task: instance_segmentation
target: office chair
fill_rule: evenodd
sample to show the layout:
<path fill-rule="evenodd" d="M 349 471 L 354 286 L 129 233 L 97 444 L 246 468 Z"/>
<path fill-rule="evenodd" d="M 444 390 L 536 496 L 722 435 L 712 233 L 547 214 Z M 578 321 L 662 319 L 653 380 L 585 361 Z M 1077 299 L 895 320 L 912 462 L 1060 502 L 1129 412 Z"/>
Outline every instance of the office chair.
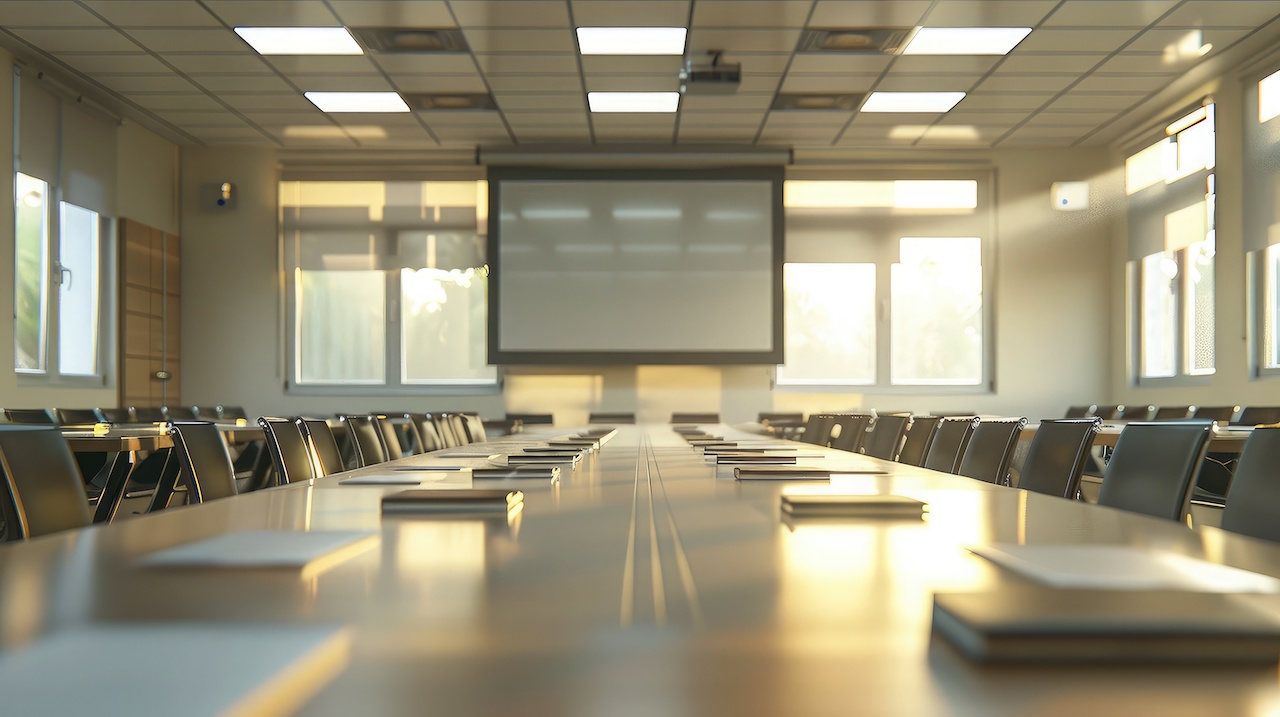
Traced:
<path fill-rule="evenodd" d="M 1023 462 L 1017 488 L 1070 499 L 1077 498 L 1083 470 L 1090 456 L 1090 449 L 1101 427 L 1101 419 L 1097 417 L 1072 419 L 1046 420 L 1041 422 L 1032 439 Z"/>
<path fill-rule="evenodd" d="M 1021 433 L 1028 421 L 1025 417 L 1008 420 L 981 420 L 973 430 L 959 466 L 958 474 L 963 476 L 1001 485 L 1008 485 L 1010 464 Z"/>
<path fill-rule="evenodd" d="M 1107 464 L 1098 498 L 1098 504 L 1178 521 L 1185 519 L 1194 484 L 1193 479 L 1208 447 L 1213 425 L 1211 421 L 1131 422 L 1124 428 Z"/>

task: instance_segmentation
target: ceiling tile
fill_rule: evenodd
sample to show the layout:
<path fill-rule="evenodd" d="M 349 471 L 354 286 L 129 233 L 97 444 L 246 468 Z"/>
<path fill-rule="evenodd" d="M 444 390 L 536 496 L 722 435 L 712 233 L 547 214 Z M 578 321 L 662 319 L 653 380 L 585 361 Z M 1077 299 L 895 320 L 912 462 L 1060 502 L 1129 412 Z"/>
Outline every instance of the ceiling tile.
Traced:
<path fill-rule="evenodd" d="M 434 130 L 462 127 L 487 129 L 505 131 L 501 116 L 497 112 L 489 111 L 435 111 L 418 113 L 422 120 Z"/>
<path fill-rule="evenodd" d="M 969 91 L 982 75 L 974 74 L 966 75 L 944 74 L 922 75 L 900 75 L 890 74 L 874 87 L 876 91 L 897 92 L 909 92 L 950 90 Z"/>
<path fill-rule="evenodd" d="M 786 142 L 817 143 L 831 144 L 835 139 L 841 128 L 835 127 L 822 129 L 806 127 L 766 127 L 760 134 L 760 141 L 764 143 Z"/>
<path fill-rule="evenodd" d="M 932 4 L 929 0 L 905 0 L 893 2 L 884 2 L 877 0 L 846 1 L 842 0 L 817 0 L 808 26 L 818 28 L 842 28 L 916 26 Z"/>
<path fill-rule="evenodd" d="M 811 0 L 700 0 L 693 5 L 693 27 L 726 27 L 745 26 L 768 27 L 804 27 L 812 5 Z"/>
<path fill-rule="evenodd" d="M 1058 98 L 1045 109 L 1049 111 L 1064 110 L 1106 110 L 1112 113 L 1127 109 L 1143 98 L 1142 96 L 1131 93 L 1107 94 L 1092 94 L 1080 92 L 1073 92 Z"/>
<path fill-rule="evenodd" d="M 787 93 L 848 93 L 869 91 L 877 79 L 878 75 L 843 75 L 839 74 L 819 75 L 811 75 L 790 73 L 782 83 L 781 91 Z"/>
<path fill-rule="evenodd" d="M 501 54 L 489 55 L 481 54 L 476 56 L 476 62 L 485 73 L 510 74 L 578 74 L 579 68 L 576 55 L 571 53 L 559 54 Z"/>
<path fill-rule="evenodd" d="M 1180 73 L 1188 69 L 1195 64 L 1195 60 L 1168 57 L 1160 53 L 1137 53 L 1127 52 L 1113 57 L 1098 67 L 1097 71 L 1111 73 L 1142 73 L 1171 75 Z"/>
<path fill-rule="evenodd" d="M 541 93 L 567 93 L 583 91 L 581 79 L 576 75 L 541 76 L 536 85 L 536 92 Z M 488 78 L 489 87 L 495 92 L 514 92 L 529 91 L 534 89 L 527 77 L 515 75 L 495 75 Z"/>
<path fill-rule="evenodd" d="M 100 73 L 171 73 L 167 66 L 149 54 L 127 54 L 123 53 L 113 55 L 91 54 L 77 55 L 63 54 L 59 57 L 70 66 L 91 76 Z"/>
<path fill-rule="evenodd" d="M 930 125 L 944 115 L 933 113 L 860 113 L 853 116 L 853 125 L 860 126 L 874 125 L 878 126 L 889 125 Z"/>
<path fill-rule="evenodd" d="M 339 92 L 356 91 L 385 92 L 394 89 L 382 76 L 326 74 L 309 75 L 295 74 L 290 79 L 303 91 Z"/>
<path fill-rule="evenodd" d="M 575 126 L 564 126 L 562 127 L 526 127 L 515 130 L 515 134 L 519 144 L 577 143 L 584 143 L 589 141 L 590 137 L 589 130 L 584 127 L 580 128 Z"/>
<path fill-rule="evenodd" d="M 453 0 L 450 4 L 459 24 L 464 27 L 507 27 L 514 28 L 537 27 L 556 27 L 561 28 L 570 26 L 567 3 L 561 0 Z"/>
<path fill-rule="evenodd" d="M 219 97 L 236 110 L 243 111 L 268 111 L 281 110 L 304 111 L 313 105 L 302 96 L 294 94 L 272 93 L 245 94 L 237 93 L 223 93 Z"/>
<path fill-rule="evenodd" d="M 45 51 L 54 53 L 69 52 L 138 52 L 141 48 L 118 31 L 110 28 L 68 28 L 46 29 L 14 28 L 11 33 Z"/>
<path fill-rule="evenodd" d="M 558 29 L 464 29 L 464 35 L 472 51 L 477 53 L 496 52 L 546 52 L 575 53 L 577 49 L 573 33 L 567 27 Z"/>
<path fill-rule="evenodd" d="M 1093 128 L 1112 119 L 1116 116 L 1116 112 L 1058 112 L 1047 110 L 1038 113 L 1028 119 L 1025 126 L 1046 127 L 1054 127 Z"/>
<path fill-rule="evenodd" d="M 667 75 L 653 76 L 631 75 L 591 75 L 584 78 L 585 87 L 588 92 L 673 92 L 678 90 L 679 84 L 677 77 Z"/>
<path fill-rule="evenodd" d="M 240 55 L 194 55 L 172 54 L 164 59 L 182 72 L 190 74 L 205 74 L 224 75 L 230 73 L 271 73 L 272 69 L 257 56 L 252 54 Z"/>
<path fill-rule="evenodd" d="M 167 28 L 163 29 L 130 29 L 127 34 L 150 50 L 160 54 L 175 52 L 212 53 L 218 52 L 251 53 L 252 49 L 235 33 L 224 28 L 212 29 L 184 29 Z"/>
<path fill-rule="evenodd" d="M 775 111 L 768 112 L 765 124 L 765 129 L 774 129 L 782 127 L 805 127 L 838 130 L 848 123 L 852 115 L 851 111 Z"/>
<path fill-rule="evenodd" d="M 397 0 L 330 0 L 330 5 L 344 25 L 351 27 L 406 27 L 429 28 L 450 28 L 456 26 L 447 4 L 442 0 L 416 0 L 412 2 Z"/>
<path fill-rule="evenodd" d="M 397 88 L 402 92 L 425 93 L 487 93 L 488 89 L 482 78 L 476 72 L 469 75 L 396 75 L 391 78 Z"/>
<path fill-rule="evenodd" d="M 1148 75 L 1130 75 L 1095 73 L 1086 77 L 1073 87 L 1071 91 L 1116 91 L 1133 92 L 1147 94 L 1161 89 L 1168 81 L 1164 78 L 1154 78 Z"/>
<path fill-rule="evenodd" d="M 1158 19 L 1177 4 L 1178 0 L 1067 0 L 1043 23 L 1047 27 L 1060 26 L 1097 27 L 1128 27 L 1137 28 L 1146 27 Z"/>
<path fill-rule="evenodd" d="M 505 130 L 465 127 L 458 127 L 434 130 L 442 145 L 456 146 L 485 145 L 508 145 L 512 143 L 511 137 Z"/>
<path fill-rule="evenodd" d="M 252 92 L 261 92 L 270 91 L 292 93 L 296 90 L 277 75 L 259 75 L 193 75 L 192 79 L 204 88 L 213 92 L 235 91 Z"/>
<path fill-rule="evenodd" d="M 404 55 L 386 54 L 376 54 L 371 56 L 372 61 L 385 71 L 394 74 L 400 73 L 417 74 L 437 73 L 454 74 L 472 73 L 477 71 L 477 66 L 471 55 L 464 53 L 451 53 L 447 54 L 408 54 Z"/>
<path fill-rule="evenodd" d="M 155 114 L 180 127 L 185 126 L 211 126 L 244 125 L 243 121 L 231 112 L 158 110 Z"/>
<path fill-rule="evenodd" d="M 332 73 L 355 74 L 379 74 L 378 68 L 365 56 L 327 56 L 323 57 L 307 56 L 272 56 L 263 58 L 281 72 L 287 75 L 296 73 L 301 74 L 323 74 Z"/>
<path fill-rule="evenodd" d="M 504 111 L 555 110 L 568 109 L 586 109 L 585 95 L 579 91 L 572 93 L 545 93 L 531 94 L 505 93 L 495 90 L 494 94 L 499 107 Z"/>
<path fill-rule="evenodd" d="M 681 102 L 682 108 L 694 111 L 725 111 L 741 109 L 760 110 L 768 108 L 773 100 L 772 95 L 738 95 L 696 95 L 683 97 Z"/>
<path fill-rule="evenodd" d="M 159 111 L 179 110 L 186 111 L 213 111 L 222 110 L 223 106 L 209 96 L 202 93 L 186 93 L 182 94 L 144 95 L 135 96 L 134 100 L 140 105 L 150 110 Z"/>
<path fill-rule="evenodd" d="M 678 141 L 685 144 L 696 143 L 718 144 L 723 143 L 749 143 L 755 138 L 757 131 L 756 127 L 748 128 L 726 127 L 717 128 L 701 126 L 688 126 L 681 124 L 678 134 Z"/>
<path fill-rule="evenodd" d="M 642 3 L 616 2 L 616 0 L 570 0 L 575 23 L 579 26 L 630 26 L 634 25 L 649 26 L 680 27 L 686 26 L 689 15 L 690 0 L 648 0 Z"/>
<path fill-rule="evenodd" d="M 204 4 L 229 26 L 335 26 L 340 24 L 339 20 L 327 7 L 323 0 L 287 0 L 283 1 L 257 0 L 204 0 Z"/>
<path fill-rule="evenodd" d="M 687 49 L 692 57 L 711 51 L 722 51 L 728 54 L 747 52 L 789 53 L 794 51 L 800 35 L 800 29 L 767 30 L 759 29 L 704 29 L 695 27 L 690 32 Z"/>
<path fill-rule="evenodd" d="M 683 65 L 683 58 L 670 56 L 583 56 L 581 59 L 583 71 L 587 73 L 638 74 L 666 74 L 675 77 Z"/>
<path fill-rule="evenodd" d="M 556 112 L 506 112 L 504 115 L 510 125 L 519 132 L 522 128 L 565 125 L 584 128 L 588 125 L 587 114 L 582 111 L 558 111 Z"/>
<path fill-rule="evenodd" d="M 1036 29 L 1018 45 L 1018 51 L 1029 52 L 1087 52 L 1112 53 L 1134 37 L 1136 31 L 1129 29 L 1117 30 L 1092 28 L 1090 29 Z"/>
<path fill-rule="evenodd" d="M 23 27 L 104 27 L 104 23 L 99 18 L 71 0 L 10 0 L 0 3 L 0 27 L 14 28 Z"/>
<path fill-rule="evenodd" d="M 981 109 L 1004 110 L 1029 110 L 1039 108 L 1053 99 L 1054 95 L 1045 93 L 1015 93 L 1001 94 L 986 92 L 976 92 L 967 96 L 956 106 L 956 110 L 974 110 Z"/>
<path fill-rule="evenodd" d="M 1026 112 L 978 111 L 967 111 L 953 110 L 939 120 L 939 124 L 948 125 L 965 125 L 1010 127 L 1017 124 L 1026 118 Z"/>
<path fill-rule="evenodd" d="M 1180 28 L 1181 29 L 1153 29 L 1140 34 L 1125 51 L 1135 51 L 1158 52 L 1175 56 L 1181 56 L 1193 62 L 1201 55 L 1197 53 L 1191 54 L 1194 46 L 1201 43 L 1208 43 L 1218 48 L 1224 48 L 1236 41 L 1252 30 L 1252 28 L 1223 30 L 1209 29 L 1205 30 Z"/>
<path fill-rule="evenodd" d="M 970 74 L 983 74 L 990 70 L 1001 58 L 992 56 L 967 56 L 963 57 L 947 56 L 901 56 L 896 59 L 891 68 L 892 73 L 907 73 L 936 75 L 945 73 Z"/>
<path fill-rule="evenodd" d="M 152 0 L 80 0 L 87 6 L 113 24 L 126 28 L 141 27 L 164 27 L 187 28 L 203 26 L 223 27 L 219 20 L 194 0 L 167 0 L 163 3 Z"/>
<path fill-rule="evenodd" d="M 261 125 L 293 125 L 320 126 L 333 125 L 335 121 L 329 116 L 316 109 L 305 112 L 279 112 L 247 111 L 242 113 L 248 120 Z M 378 124 L 375 122 L 369 122 L 365 124 Z"/>
<path fill-rule="evenodd" d="M 998 73 L 986 78 L 976 89 L 986 91 L 1009 92 L 1059 92 L 1078 79 L 1078 75 L 1072 74 L 1042 75 L 1006 75 Z"/>
<path fill-rule="evenodd" d="M 1280 16 L 1280 4 L 1271 1 L 1249 0 L 1190 0 L 1180 5 L 1159 22 L 1163 26 L 1204 27 L 1227 27 L 1231 26 L 1253 28 L 1258 27 Z"/>
<path fill-rule="evenodd" d="M 1058 4 L 1058 0 L 940 0 L 929 13 L 923 25 L 937 27 L 1010 26 L 1026 26 L 1033 27 L 1041 22 Z"/>
<path fill-rule="evenodd" d="M 198 88 L 182 77 L 169 73 L 167 74 L 125 74 L 117 75 L 101 74 L 95 75 L 95 79 L 113 90 L 126 94 L 138 94 L 184 92 L 198 92 Z"/>
<path fill-rule="evenodd" d="M 1038 74 L 1060 72 L 1068 72 L 1085 73 L 1108 57 L 1104 54 L 1039 54 L 1023 53 L 1016 51 L 1006 57 L 999 67 L 999 73 L 1025 73 Z"/>
<path fill-rule="evenodd" d="M 790 66 L 790 72 L 809 73 L 853 73 L 878 74 L 888 67 L 891 60 L 890 56 L 880 55 L 809 53 L 797 53 Z"/>
<path fill-rule="evenodd" d="M 250 139 L 261 139 L 264 135 L 259 130 L 246 126 L 241 127 L 205 128 L 191 128 L 191 133 L 202 140 L 215 139 L 227 140 Z"/>
<path fill-rule="evenodd" d="M 1049 147 L 1060 146 L 1065 143 L 1069 143 L 1086 133 L 1078 129 L 1062 128 L 1045 128 L 1025 127 L 999 140 L 996 146 L 1002 147 L 1009 146 L 1042 146 Z"/>
<path fill-rule="evenodd" d="M 621 129 L 630 128 L 639 130 L 662 131 L 670 132 L 674 129 L 676 114 L 643 114 L 620 113 L 616 114 L 592 114 L 592 125 L 596 131 Z"/>
<path fill-rule="evenodd" d="M 766 115 L 766 111 L 708 112 L 699 112 L 691 111 L 686 108 L 680 112 L 680 123 L 682 127 L 687 125 L 702 126 L 712 125 L 716 126 L 759 127 Z"/>
<path fill-rule="evenodd" d="M 743 75 L 766 74 L 782 75 L 786 70 L 791 58 L 791 53 L 742 53 L 726 52 L 720 60 L 725 63 L 735 63 L 740 64 Z"/>

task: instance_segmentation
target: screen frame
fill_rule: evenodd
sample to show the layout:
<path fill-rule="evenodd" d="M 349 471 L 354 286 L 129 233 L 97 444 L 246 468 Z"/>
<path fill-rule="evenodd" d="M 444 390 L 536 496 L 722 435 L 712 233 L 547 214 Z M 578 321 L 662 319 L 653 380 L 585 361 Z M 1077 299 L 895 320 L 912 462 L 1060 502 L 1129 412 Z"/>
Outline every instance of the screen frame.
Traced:
<path fill-rule="evenodd" d="M 774 167 L 740 167 L 720 169 L 648 169 L 626 170 L 564 169 L 522 167 L 489 167 L 488 172 L 489 208 L 487 254 L 489 268 L 487 362 L 496 365 L 562 365 L 776 365 L 784 363 L 783 264 L 785 260 L 785 220 L 783 204 L 784 167 Z M 644 181 L 719 182 L 734 181 L 769 182 L 771 191 L 772 254 L 770 264 L 772 283 L 771 347 L 766 350 L 738 351 L 623 351 L 575 350 L 553 351 L 507 350 L 500 343 L 501 229 L 502 187 L 506 181 L 521 182 L 553 181 L 628 182 Z M 699 316 L 696 320 L 714 320 L 714 317 Z"/>

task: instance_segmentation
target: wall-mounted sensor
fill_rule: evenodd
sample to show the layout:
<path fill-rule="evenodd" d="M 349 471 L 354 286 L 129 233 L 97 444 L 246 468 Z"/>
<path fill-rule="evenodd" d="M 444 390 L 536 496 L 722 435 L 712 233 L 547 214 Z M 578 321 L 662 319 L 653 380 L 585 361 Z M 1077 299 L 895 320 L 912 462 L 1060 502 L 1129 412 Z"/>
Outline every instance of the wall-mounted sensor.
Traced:
<path fill-rule="evenodd" d="M 201 204 L 204 209 L 212 211 L 226 210 L 234 208 L 236 204 L 236 190 L 234 184 L 230 182 L 220 182 L 222 183 L 207 184 L 202 186 Z"/>
<path fill-rule="evenodd" d="M 1053 208 L 1060 211 L 1077 211 L 1087 209 L 1089 200 L 1089 186 L 1087 181 L 1071 181 L 1069 182 L 1056 182 L 1052 184 L 1051 193 Z"/>

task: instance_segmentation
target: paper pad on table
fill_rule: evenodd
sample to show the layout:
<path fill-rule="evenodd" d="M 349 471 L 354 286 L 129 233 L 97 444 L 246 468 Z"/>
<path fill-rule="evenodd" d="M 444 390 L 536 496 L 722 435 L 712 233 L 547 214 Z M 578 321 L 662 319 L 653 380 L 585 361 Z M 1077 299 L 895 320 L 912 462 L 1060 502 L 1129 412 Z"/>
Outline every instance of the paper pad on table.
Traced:
<path fill-rule="evenodd" d="M 263 530 L 234 532 L 152 553 L 142 558 L 141 564 L 148 567 L 191 568 L 250 568 L 303 569 L 311 575 L 319 572 L 373 546 L 376 541 L 376 534 L 362 531 L 311 531 Z"/>

